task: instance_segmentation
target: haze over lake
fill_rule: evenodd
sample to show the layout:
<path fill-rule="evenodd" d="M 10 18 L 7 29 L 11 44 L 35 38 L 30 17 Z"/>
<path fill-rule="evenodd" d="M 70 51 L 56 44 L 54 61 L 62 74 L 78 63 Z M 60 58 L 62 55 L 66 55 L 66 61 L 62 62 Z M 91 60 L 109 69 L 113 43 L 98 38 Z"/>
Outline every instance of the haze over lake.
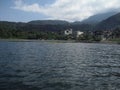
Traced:
<path fill-rule="evenodd" d="M 13 42 L 1 41 L 0 44 L 0 90 L 119 90 L 120 88 L 120 45 L 114 44 L 98 44 L 90 43 L 92 44 L 84 43 L 59 43 L 37 42 Z"/>

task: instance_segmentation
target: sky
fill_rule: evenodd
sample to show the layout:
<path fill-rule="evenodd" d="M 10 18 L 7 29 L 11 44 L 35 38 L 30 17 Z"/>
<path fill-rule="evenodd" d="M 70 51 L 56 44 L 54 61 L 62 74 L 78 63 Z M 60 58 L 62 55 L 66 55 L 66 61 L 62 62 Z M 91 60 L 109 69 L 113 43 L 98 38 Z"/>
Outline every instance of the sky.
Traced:
<path fill-rule="evenodd" d="M 88 18 L 88 17 L 101 13 L 109 12 L 114 11 L 119 11 L 120 9 L 120 0 L 0 0 L 0 21 L 9 21 L 22 22 L 26 22 L 34 20 L 59 20 L 76 21 L 81 21 Z"/>

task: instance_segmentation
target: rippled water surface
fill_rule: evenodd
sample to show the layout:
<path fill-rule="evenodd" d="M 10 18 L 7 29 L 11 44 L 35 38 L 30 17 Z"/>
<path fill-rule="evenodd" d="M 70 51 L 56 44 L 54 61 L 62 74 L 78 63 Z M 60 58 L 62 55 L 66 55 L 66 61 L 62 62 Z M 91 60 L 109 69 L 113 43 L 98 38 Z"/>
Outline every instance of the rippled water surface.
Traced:
<path fill-rule="evenodd" d="M 106 44 L 98 44 L 76 43 L 57 43 L 37 42 L 0 42 L 0 90 L 120 90 L 120 45 L 110 44 L 112 45 Z"/>

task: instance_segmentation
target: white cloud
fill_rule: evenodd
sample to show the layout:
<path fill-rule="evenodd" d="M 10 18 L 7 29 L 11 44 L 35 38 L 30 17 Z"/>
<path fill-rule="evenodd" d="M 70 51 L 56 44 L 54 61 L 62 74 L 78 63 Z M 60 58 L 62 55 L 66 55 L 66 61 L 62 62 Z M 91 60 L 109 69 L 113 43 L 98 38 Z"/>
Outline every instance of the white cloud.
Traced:
<path fill-rule="evenodd" d="M 23 0 L 15 0 L 14 4 L 15 2 L 15 6 L 14 9 L 23 10 L 23 11 L 32 12 L 39 12 L 37 13 L 41 12 L 40 9 L 41 11 L 39 4 L 35 3 L 31 5 L 28 5 L 23 2 Z"/>
<path fill-rule="evenodd" d="M 23 2 L 25 1 L 21 0 L 15 0 L 15 4 L 14 9 L 23 10 L 23 11 L 32 12 L 41 13 L 45 15 L 50 17 L 52 19 L 59 19 L 71 21 L 82 20 L 88 18 L 88 17 L 93 15 L 96 14 L 101 13 L 112 10 L 119 9 L 120 9 L 120 0 L 57 0 L 52 4 L 47 5 L 47 3 L 45 6 L 41 6 L 37 3 L 36 3 L 29 5 Z"/>

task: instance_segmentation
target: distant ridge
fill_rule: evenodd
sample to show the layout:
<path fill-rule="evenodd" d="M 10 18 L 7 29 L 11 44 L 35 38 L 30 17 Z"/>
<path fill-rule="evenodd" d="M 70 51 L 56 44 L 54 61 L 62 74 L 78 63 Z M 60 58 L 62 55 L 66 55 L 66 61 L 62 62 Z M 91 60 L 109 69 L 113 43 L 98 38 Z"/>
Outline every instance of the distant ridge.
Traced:
<path fill-rule="evenodd" d="M 42 25 L 60 25 L 69 24 L 69 22 L 61 20 L 36 20 L 28 22 L 28 24 L 32 24 L 39 25 L 37 24 Z"/>
<path fill-rule="evenodd" d="M 104 20 L 97 25 L 97 28 L 102 29 L 112 29 L 117 27 L 120 26 L 120 13 L 118 13 L 110 17 L 105 20 Z"/>
<path fill-rule="evenodd" d="M 102 21 L 118 13 L 119 12 L 109 12 L 105 13 L 102 13 L 94 15 L 85 20 L 82 21 L 82 23 L 86 23 L 91 24 L 92 22 L 92 24 L 101 22 Z"/>

